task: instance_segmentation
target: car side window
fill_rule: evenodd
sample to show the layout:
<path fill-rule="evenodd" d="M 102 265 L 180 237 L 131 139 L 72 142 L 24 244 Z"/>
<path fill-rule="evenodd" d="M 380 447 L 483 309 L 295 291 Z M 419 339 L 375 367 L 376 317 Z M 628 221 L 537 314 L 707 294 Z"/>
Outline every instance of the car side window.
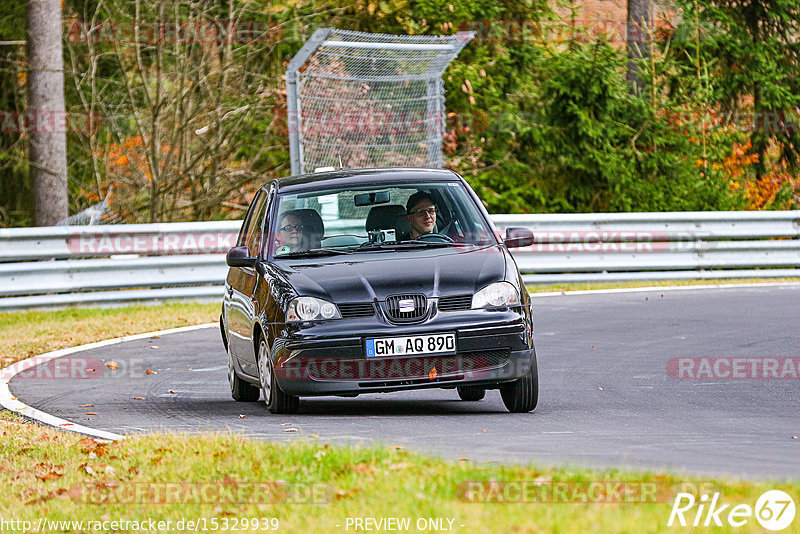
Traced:
<path fill-rule="evenodd" d="M 249 247 L 249 255 L 254 257 L 258 255 L 259 250 L 259 246 L 262 240 L 263 232 L 263 224 L 266 211 L 267 201 L 267 195 L 261 193 L 249 222 L 243 245 Z"/>
<path fill-rule="evenodd" d="M 262 202 L 265 195 L 263 191 L 259 190 L 245 215 L 243 223 L 236 241 L 236 245 L 237 247 L 246 245 L 247 237 L 252 224 L 254 213 L 258 211 L 259 206 Z"/>

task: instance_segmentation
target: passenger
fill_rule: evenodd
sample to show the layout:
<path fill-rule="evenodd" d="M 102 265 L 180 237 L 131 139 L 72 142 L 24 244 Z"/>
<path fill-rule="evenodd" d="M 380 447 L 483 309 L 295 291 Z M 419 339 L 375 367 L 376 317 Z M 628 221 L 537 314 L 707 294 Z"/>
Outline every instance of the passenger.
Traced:
<path fill-rule="evenodd" d="M 275 254 L 278 255 L 297 251 L 302 249 L 303 234 L 304 226 L 301 222 L 300 218 L 292 212 L 282 214 L 276 235 L 276 249 Z"/>

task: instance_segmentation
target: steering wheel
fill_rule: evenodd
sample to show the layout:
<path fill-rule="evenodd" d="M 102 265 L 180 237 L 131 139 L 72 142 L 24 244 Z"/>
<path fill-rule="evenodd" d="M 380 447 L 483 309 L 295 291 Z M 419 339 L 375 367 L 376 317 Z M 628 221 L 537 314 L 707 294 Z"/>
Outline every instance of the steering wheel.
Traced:
<path fill-rule="evenodd" d="M 417 237 L 416 240 L 422 241 L 439 242 L 446 242 L 451 243 L 455 241 L 452 238 L 444 234 L 436 233 L 431 233 L 427 234 L 424 234 Z"/>

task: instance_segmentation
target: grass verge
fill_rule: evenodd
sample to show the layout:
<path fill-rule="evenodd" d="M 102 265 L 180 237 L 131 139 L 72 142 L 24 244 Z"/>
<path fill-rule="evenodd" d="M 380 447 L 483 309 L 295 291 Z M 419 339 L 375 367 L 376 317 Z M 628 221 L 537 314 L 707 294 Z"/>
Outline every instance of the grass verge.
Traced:
<path fill-rule="evenodd" d="M 530 293 L 537 293 L 563 291 L 575 291 L 609 289 L 653 287 L 674 287 L 735 284 L 782 283 L 795 283 L 800 282 L 800 277 L 790 277 L 788 278 L 758 278 L 734 279 L 677 280 L 609 282 L 578 282 L 554 284 L 528 284 L 527 288 Z"/>
<path fill-rule="evenodd" d="M 180 303 L 167 303 L 159 306 L 133 306 L 114 308 L 93 309 L 87 308 L 52 311 L 39 311 L 0 313 L 0 367 L 4 367 L 16 361 L 47 352 L 117 337 L 133 334 L 218 321 L 220 304 Z"/>
<path fill-rule="evenodd" d="M 194 531 L 186 522 L 195 520 L 198 531 L 254 531 L 305 532 L 356 532 L 354 518 L 409 518 L 407 531 L 502 532 L 619 532 L 642 533 L 667 531 L 672 499 L 679 490 L 696 494 L 720 492 L 724 503 L 754 505 L 763 492 L 776 488 L 776 484 L 693 479 L 672 476 L 610 471 L 546 469 L 477 464 L 469 461 L 449 462 L 414 454 L 398 448 L 334 447 L 312 441 L 286 445 L 247 440 L 236 436 L 184 436 L 158 435 L 139 437 L 109 444 L 25 423 L 4 412 L 0 417 L 3 438 L 0 442 L 0 482 L 4 489 L 0 512 L 3 518 L 30 522 L 34 531 L 41 518 L 47 518 L 49 530 L 82 531 L 137 531 L 144 520 L 157 531 Z M 752 517 L 744 528 L 713 529 L 725 532 L 758 532 L 760 528 Z M 799 483 L 778 486 L 792 495 L 798 495 Z M 58 521 L 83 521 L 82 525 L 54 524 Z M 370 531 L 404 530 L 379 528 L 372 524 Z M 697 506 L 685 517 L 693 522 Z M 608 499 L 630 499 L 626 502 L 602 502 Z M 113 520 L 132 523 L 112 525 Z"/>
<path fill-rule="evenodd" d="M 684 490 L 695 495 L 721 493 L 723 503 L 754 505 L 763 491 L 779 488 L 794 496 L 800 495 L 800 480 L 792 483 L 746 482 L 607 470 L 538 468 L 475 463 L 466 458 L 456 463 L 415 454 L 398 447 L 336 447 L 313 439 L 284 444 L 253 441 L 230 435 L 147 435 L 107 444 L 23 421 L 12 413 L 0 412 L 0 443 L 0 528 L 5 531 L 129 532 L 138 531 L 358 532 L 421 531 L 545 533 L 590 532 L 659 532 L 675 530 L 667 526 L 675 493 Z M 0 338 L 8 362 L 46 351 L 117 336 L 216 320 L 216 305 L 174 304 L 165 306 L 0 314 Z M 762 532 L 754 517 L 743 528 L 714 528 L 715 532 Z M 398 518 L 409 523 L 366 523 L 366 518 Z M 696 506 L 685 517 L 693 522 Z M 703 526 L 680 531 L 708 531 Z"/>

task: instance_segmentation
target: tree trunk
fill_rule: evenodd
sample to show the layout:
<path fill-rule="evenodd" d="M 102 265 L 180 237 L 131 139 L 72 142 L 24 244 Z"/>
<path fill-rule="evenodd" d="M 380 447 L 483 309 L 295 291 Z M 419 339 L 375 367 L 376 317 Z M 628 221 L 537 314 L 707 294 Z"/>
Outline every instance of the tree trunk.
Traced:
<path fill-rule="evenodd" d="M 631 94 L 641 94 L 645 88 L 645 84 L 639 73 L 639 60 L 650 57 L 651 51 L 650 43 L 652 38 L 653 22 L 651 18 L 652 0 L 628 0 L 627 7 L 627 47 L 628 59 L 626 79 Z"/>
<path fill-rule="evenodd" d="M 27 112 L 29 117 L 30 163 L 30 176 L 34 198 L 34 223 L 38 226 L 51 226 L 57 224 L 68 216 L 66 139 L 67 122 L 65 112 L 61 17 L 61 0 L 28 0 L 26 33 L 28 69 L 27 84 L 28 93 Z"/>

